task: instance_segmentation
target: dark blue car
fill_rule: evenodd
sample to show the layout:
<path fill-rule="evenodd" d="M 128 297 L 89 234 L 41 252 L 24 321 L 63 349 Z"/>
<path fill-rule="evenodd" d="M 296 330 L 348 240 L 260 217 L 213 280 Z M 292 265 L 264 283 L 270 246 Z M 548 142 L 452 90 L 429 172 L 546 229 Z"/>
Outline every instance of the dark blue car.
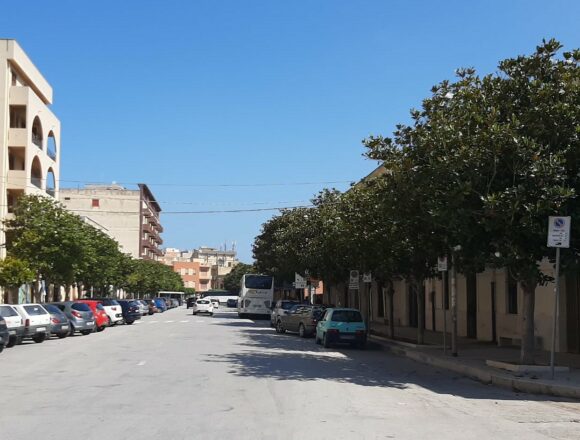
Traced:
<path fill-rule="evenodd" d="M 139 306 L 137 302 L 132 300 L 117 300 L 122 309 L 122 313 L 123 317 L 125 323 L 129 325 L 133 324 L 136 320 L 141 319 L 141 314 Z"/>
<path fill-rule="evenodd" d="M 167 304 L 164 298 L 156 298 L 152 301 L 154 301 L 157 308 L 158 308 L 159 312 L 163 312 L 167 310 Z"/>

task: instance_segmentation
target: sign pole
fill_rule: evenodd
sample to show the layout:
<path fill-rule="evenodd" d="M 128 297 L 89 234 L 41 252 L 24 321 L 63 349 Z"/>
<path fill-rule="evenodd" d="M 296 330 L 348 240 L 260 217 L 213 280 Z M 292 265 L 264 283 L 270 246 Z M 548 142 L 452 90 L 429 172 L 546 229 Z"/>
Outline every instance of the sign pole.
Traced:
<path fill-rule="evenodd" d="M 556 262 L 555 285 L 555 295 L 554 302 L 553 323 L 552 333 L 551 350 L 550 363 L 551 373 L 551 378 L 554 379 L 555 371 L 555 349 L 558 317 L 559 301 L 560 282 L 559 278 L 560 266 L 560 247 L 556 247 Z"/>
<path fill-rule="evenodd" d="M 451 282 L 451 314 L 452 318 L 451 339 L 451 352 L 452 356 L 457 357 L 457 296 L 457 285 L 456 274 L 455 259 L 455 255 L 456 254 L 452 253 Z"/>

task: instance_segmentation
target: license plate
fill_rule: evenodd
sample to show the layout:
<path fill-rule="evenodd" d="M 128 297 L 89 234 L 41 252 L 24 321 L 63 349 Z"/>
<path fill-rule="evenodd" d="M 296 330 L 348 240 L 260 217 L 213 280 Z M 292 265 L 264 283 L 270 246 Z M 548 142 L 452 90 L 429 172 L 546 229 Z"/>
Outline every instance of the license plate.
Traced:
<path fill-rule="evenodd" d="M 355 339 L 355 336 L 353 335 L 341 335 L 341 339 L 347 340 L 351 340 Z"/>
<path fill-rule="evenodd" d="M 12 330 L 13 331 L 9 331 L 9 335 L 15 335 L 16 333 L 16 331 Z"/>
<path fill-rule="evenodd" d="M 62 329 L 67 329 L 70 327 L 68 325 L 64 325 L 63 324 Z"/>
<path fill-rule="evenodd" d="M 87 321 L 87 325 L 92 325 L 95 323 L 93 321 L 89 321 L 88 323 Z"/>
<path fill-rule="evenodd" d="M 40 327 L 36 329 L 36 332 L 42 332 L 46 331 L 46 328 L 44 327 Z"/>

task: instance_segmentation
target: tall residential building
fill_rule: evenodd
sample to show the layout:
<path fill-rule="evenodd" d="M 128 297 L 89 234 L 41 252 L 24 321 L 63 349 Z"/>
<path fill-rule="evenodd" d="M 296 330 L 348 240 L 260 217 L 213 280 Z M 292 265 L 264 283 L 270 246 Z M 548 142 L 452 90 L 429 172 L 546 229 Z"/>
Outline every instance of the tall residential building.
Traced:
<path fill-rule="evenodd" d="M 165 264 L 172 266 L 175 272 L 181 275 L 185 287 L 194 288 L 199 292 L 204 292 L 211 289 L 219 289 L 223 288 L 223 279 L 232 269 L 239 262 L 237 258 L 235 249 L 227 250 L 219 250 L 214 248 L 204 247 L 197 248 L 190 251 L 184 251 L 174 248 L 166 248 L 161 259 Z"/>
<path fill-rule="evenodd" d="M 160 221 L 161 208 L 149 188 L 144 184 L 139 184 L 137 190 L 131 190 L 116 184 L 110 185 L 87 185 L 81 189 L 61 189 L 60 194 L 60 200 L 69 210 L 102 226 L 102 230 L 119 243 L 121 251 L 129 254 L 135 258 L 154 260 L 159 260 L 162 253 L 158 246 L 163 243 L 160 235 L 163 230 Z"/>
<path fill-rule="evenodd" d="M 10 215 L 18 198 L 24 194 L 39 194 L 51 197 L 58 197 L 60 149 L 60 122 L 50 109 L 53 99 L 52 88 L 15 40 L 0 39 L 0 174 L 0 221 Z M 0 228 L 0 243 L 5 243 L 4 231 Z M 0 258 L 5 257 L 5 246 L 0 246 Z"/>

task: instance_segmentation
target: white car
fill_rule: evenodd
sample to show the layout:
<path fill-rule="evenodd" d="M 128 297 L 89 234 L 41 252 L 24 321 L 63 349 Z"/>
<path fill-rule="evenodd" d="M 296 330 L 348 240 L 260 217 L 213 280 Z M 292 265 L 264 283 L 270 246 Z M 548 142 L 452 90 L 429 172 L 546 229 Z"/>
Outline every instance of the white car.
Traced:
<path fill-rule="evenodd" d="M 198 299 L 193 305 L 193 315 L 195 315 L 199 313 L 206 313 L 210 315 L 210 316 L 213 315 L 214 309 L 214 303 L 211 301 L 207 299 Z"/>
<path fill-rule="evenodd" d="M 212 299 L 211 301 L 213 305 L 214 310 L 220 309 L 219 308 L 220 304 L 218 299 Z"/>
<path fill-rule="evenodd" d="M 24 329 L 23 338 L 30 338 L 37 343 L 42 343 L 48 336 L 50 331 L 51 317 L 47 310 L 41 304 L 20 304 L 11 306 L 17 311 L 24 321 Z"/>
<path fill-rule="evenodd" d="M 11 347 L 21 342 L 22 338 L 24 334 L 24 321 L 18 312 L 12 306 L 8 305 L 0 305 L 0 314 L 4 319 L 6 323 L 9 335 L 9 341 L 7 347 Z"/>
<path fill-rule="evenodd" d="M 110 326 L 120 323 L 123 319 L 122 310 L 121 306 L 115 299 L 109 298 L 103 298 L 105 299 L 98 300 L 102 305 L 108 317 Z"/>

